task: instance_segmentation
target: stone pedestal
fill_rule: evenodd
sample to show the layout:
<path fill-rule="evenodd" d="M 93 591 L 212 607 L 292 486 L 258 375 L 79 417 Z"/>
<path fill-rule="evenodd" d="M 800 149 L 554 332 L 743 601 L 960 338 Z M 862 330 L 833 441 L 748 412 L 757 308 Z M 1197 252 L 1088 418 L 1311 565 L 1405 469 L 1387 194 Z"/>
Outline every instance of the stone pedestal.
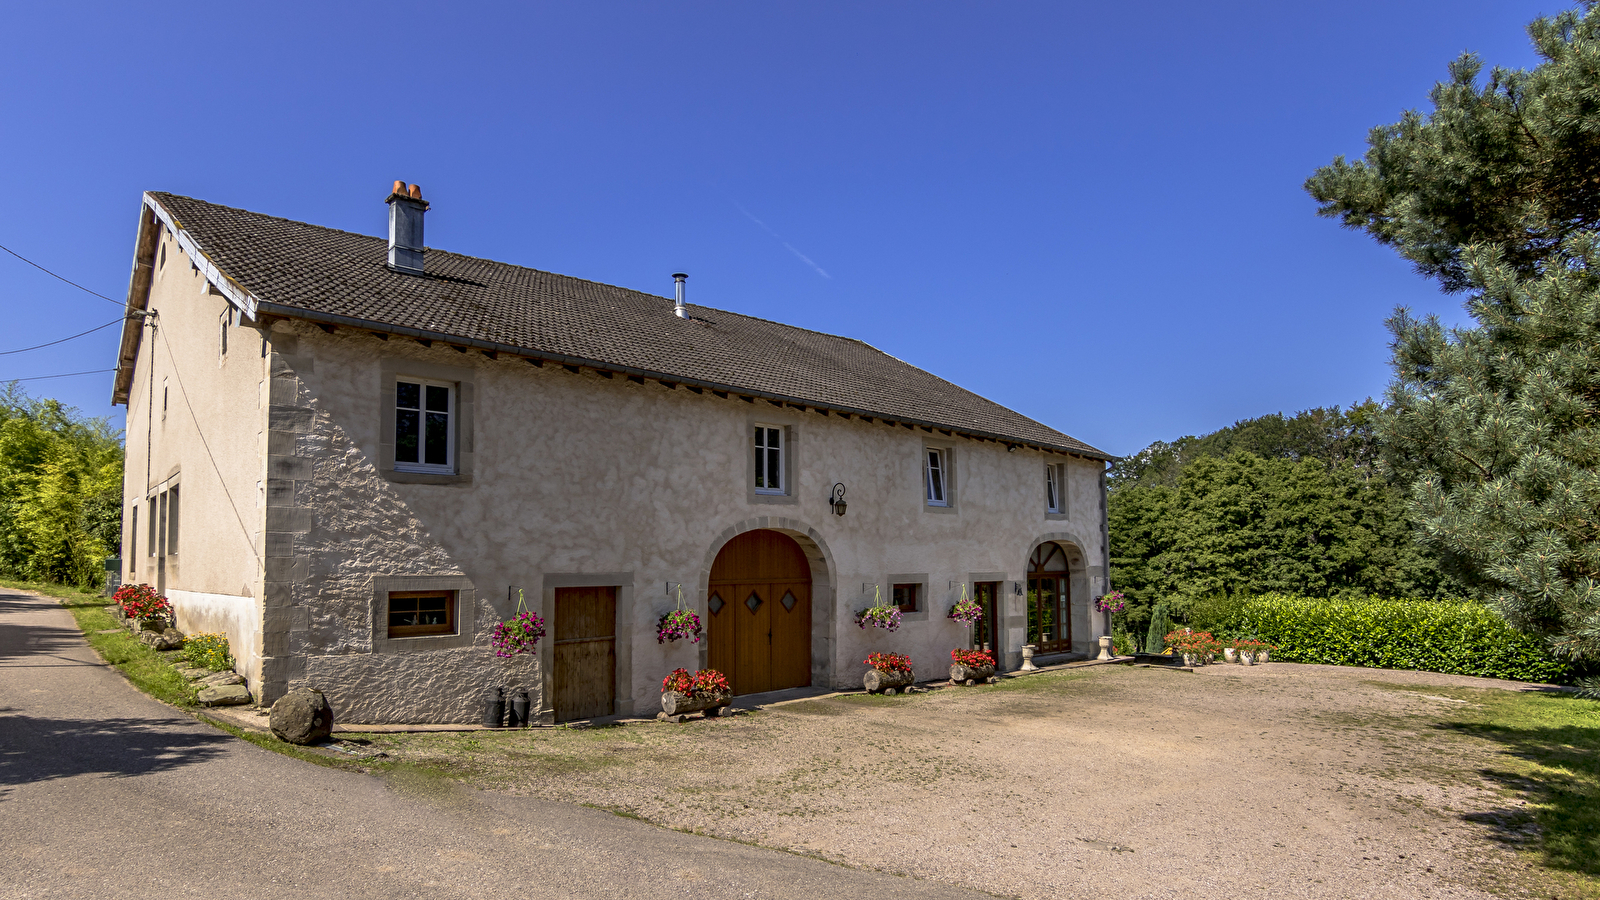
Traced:
<path fill-rule="evenodd" d="M 1100 650 L 1097 660 L 1109 660 L 1113 658 L 1111 652 L 1113 640 L 1110 635 L 1101 635 L 1098 639 Z"/>
<path fill-rule="evenodd" d="M 1040 668 L 1033 663 L 1033 658 L 1036 650 L 1036 646 L 1031 644 L 1027 644 L 1022 647 L 1022 662 L 1020 670 L 1025 672 L 1038 671 Z"/>

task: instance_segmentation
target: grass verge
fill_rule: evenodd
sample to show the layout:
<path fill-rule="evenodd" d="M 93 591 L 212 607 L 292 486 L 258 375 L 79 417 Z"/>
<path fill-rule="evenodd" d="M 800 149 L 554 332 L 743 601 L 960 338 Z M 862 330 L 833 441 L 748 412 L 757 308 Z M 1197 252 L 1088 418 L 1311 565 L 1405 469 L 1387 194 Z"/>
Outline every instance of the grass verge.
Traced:
<path fill-rule="evenodd" d="M 1501 841 L 1525 854 L 1541 874 L 1537 884 L 1512 884 L 1507 887 L 1533 888 L 1542 896 L 1588 900 L 1600 900 L 1600 701 L 1581 699 L 1571 694 L 1390 686 L 1394 689 L 1448 696 L 1470 702 L 1444 712 L 1433 727 L 1489 741 L 1501 748 L 1493 762 L 1476 772 L 1508 795 L 1525 799 L 1528 807 L 1508 806 L 1470 814 L 1466 817 L 1488 827 Z M 1530 837 L 1527 826 L 1531 820 L 1537 827 L 1536 836 Z M 1518 881 L 1517 874 L 1505 874 L 1501 878 Z"/>
<path fill-rule="evenodd" d="M 89 643 L 105 661 L 119 670 L 135 687 L 161 701 L 184 708 L 194 707 L 196 689 L 168 663 L 168 657 L 176 657 L 177 651 L 159 653 L 141 643 L 132 633 L 121 627 L 105 608 L 111 601 L 96 592 L 87 592 L 63 585 L 0 580 L 0 587 L 31 591 L 55 598 L 70 612 Z"/>

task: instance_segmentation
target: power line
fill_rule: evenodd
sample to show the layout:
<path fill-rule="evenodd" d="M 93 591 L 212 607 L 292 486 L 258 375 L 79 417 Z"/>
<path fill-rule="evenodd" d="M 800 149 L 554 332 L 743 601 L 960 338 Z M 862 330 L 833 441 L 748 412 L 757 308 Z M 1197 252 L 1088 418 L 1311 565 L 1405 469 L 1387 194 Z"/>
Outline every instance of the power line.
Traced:
<path fill-rule="evenodd" d="M 0 355 L 9 355 L 43 348 L 66 342 L 101 330 L 119 322 L 125 321 L 125 317 L 120 317 L 102 325 L 78 334 L 35 346 L 13 350 L 0 351 Z"/>
<path fill-rule="evenodd" d="M 96 370 L 74 373 L 67 373 L 39 376 L 33 376 L 20 378 L 0 379 L 2 383 L 41 380 L 95 374 L 101 374 L 114 372 L 118 370 L 114 369 Z"/>
<path fill-rule="evenodd" d="M 74 282 L 22 256 L 4 245 L 0 245 L 0 249 L 29 265 L 63 282 L 90 294 L 113 303 L 119 306 L 127 306 L 124 302 L 113 299 Z"/>

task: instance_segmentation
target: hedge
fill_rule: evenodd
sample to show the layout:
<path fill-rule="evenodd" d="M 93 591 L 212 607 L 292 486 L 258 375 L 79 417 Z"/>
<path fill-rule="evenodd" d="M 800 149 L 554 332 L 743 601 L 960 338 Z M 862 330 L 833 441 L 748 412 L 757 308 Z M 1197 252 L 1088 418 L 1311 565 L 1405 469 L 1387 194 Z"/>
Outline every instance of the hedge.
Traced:
<path fill-rule="evenodd" d="M 1427 671 L 1532 682 L 1569 681 L 1573 673 L 1568 662 L 1552 655 L 1537 639 L 1512 628 L 1495 612 L 1475 602 L 1384 599 L 1318 599 L 1275 594 L 1207 603 L 1205 627 L 1231 637 L 1256 636 L 1274 645 L 1273 659 L 1294 662 Z"/>

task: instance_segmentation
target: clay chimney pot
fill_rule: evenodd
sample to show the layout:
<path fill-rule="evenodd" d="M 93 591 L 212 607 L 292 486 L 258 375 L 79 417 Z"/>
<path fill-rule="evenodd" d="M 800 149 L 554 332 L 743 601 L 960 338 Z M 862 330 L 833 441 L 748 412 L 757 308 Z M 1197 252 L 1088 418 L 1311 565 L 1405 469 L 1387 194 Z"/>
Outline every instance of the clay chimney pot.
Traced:
<path fill-rule="evenodd" d="M 397 179 L 394 183 L 392 190 L 392 194 L 399 194 L 404 195 L 406 192 L 406 183 Z"/>
<path fill-rule="evenodd" d="M 421 192 L 420 185 L 412 184 L 409 189 L 409 198 L 421 200 Z"/>

